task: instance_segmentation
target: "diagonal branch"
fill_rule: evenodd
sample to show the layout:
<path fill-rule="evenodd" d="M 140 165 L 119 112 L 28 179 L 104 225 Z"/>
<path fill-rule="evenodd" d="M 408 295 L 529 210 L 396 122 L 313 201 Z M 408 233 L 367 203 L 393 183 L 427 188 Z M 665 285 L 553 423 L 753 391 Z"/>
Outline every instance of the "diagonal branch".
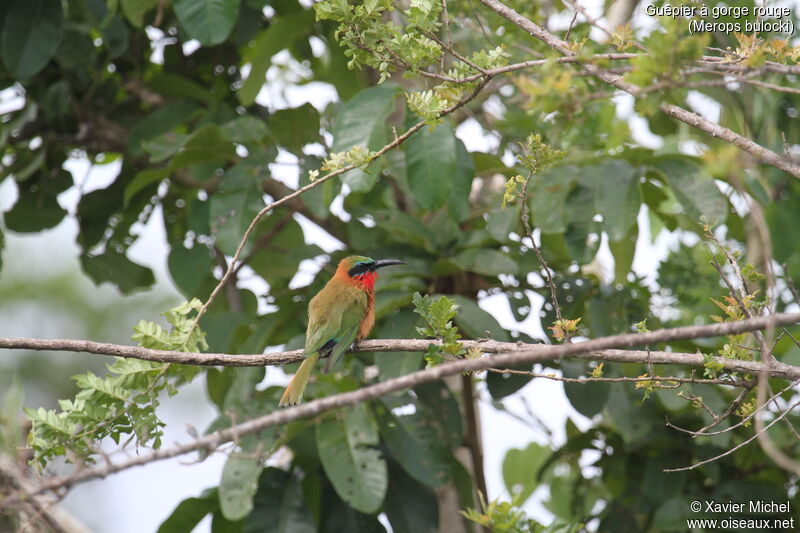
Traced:
<path fill-rule="evenodd" d="M 664 113 L 670 116 L 734 145 L 758 159 L 800 179 L 800 165 L 725 127 L 705 119 L 699 115 L 674 104 L 662 103 L 658 108 Z M 480 0 L 484 5 L 513 24 L 567 57 L 573 57 L 577 55 L 567 43 L 498 0 Z M 590 74 L 610 85 L 626 92 L 638 98 L 644 95 L 642 89 L 636 85 L 626 81 L 621 76 L 608 72 L 593 64 L 587 63 L 583 68 Z"/>
<path fill-rule="evenodd" d="M 89 529 L 57 504 L 59 500 L 40 495 L 34 496 L 30 495 L 38 488 L 33 479 L 28 476 L 25 470 L 9 457 L 5 455 L 0 455 L 0 480 L 26 495 L 23 501 L 31 510 L 25 513 L 25 518 L 19 526 L 19 531 L 24 531 L 31 527 L 31 531 L 35 531 L 38 526 L 46 526 L 46 530 L 55 533 L 90 533 Z"/>
<path fill-rule="evenodd" d="M 204 436 L 182 445 L 158 450 L 116 463 L 108 463 L 102 466 L 78 470 L 71 475 L 54 477 L 42 482 L 33 495 L 103 477 L 125 469 L 201 450 L 214 450 L 223 444 L 270 427 L 284 425 L 296 420 L 313 417 L 334 409 L 359 404 L 392 393 L 461 373 L 483 371 L 496 366 L 509 366 L 550 361 L 570 357 L 587 357 L 595 353 L 612 353 L 621 351 L 612 349 L 655 344 L 678 340 L 733 334 L 768 327 L 800 323 L 800 313 L 774 315 L 733 322 L 665 329 L 643 333 L 628 333 L 577 343 L 558 345 L 526 346 L 514 352 L 501 353 L 495 356 L 461 360 L 422 370 L 352 391 L 314 400 L 288 409 L 280 410 Z M 783 372 L 791 373 L 790 379 L 800 379 L 800 368 L 785 364 Z M 14 496 L 0 502 L 0 507 L 14 502 Z M 774 362 L 772 372 L 781 372 L 779 363 Z M 655 363 L 657 355 L 651 352 Z M 699 353 L 696 359 L 703 360 Z"/>

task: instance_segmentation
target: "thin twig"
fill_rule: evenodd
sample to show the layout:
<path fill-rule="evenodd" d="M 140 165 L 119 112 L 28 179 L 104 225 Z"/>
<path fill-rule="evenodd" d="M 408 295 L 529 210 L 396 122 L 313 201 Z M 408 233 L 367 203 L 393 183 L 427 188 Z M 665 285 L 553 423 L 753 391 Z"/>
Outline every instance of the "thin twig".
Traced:
<path fill-rule="evenodd" d="M 450 23 L 448 10 L 447 5 L 447 0 L 441 0 L 443 21 L 443 25 L 447 34 L 448 41 L 448 46 L 451 50 L 453 43 L 452 34 L 450 28 Z"/>
<path fill-rule="evenodd" d="M 722 453 L 707 459 L 698 462 L 689 466 L 677 468 L 665 469 L 662 471 L 667 472 L 674 472 L 692 470 L 704 465 L 715 461 L 727 456 L 758 438 L 758 435 L 764 432 L 776 423 L 788 415 L 791 410 L 800 405 L 800 400 L 798 400 L 767 425 L 761 429 L 757 430 L 755 434 L 732 448 Z"/>
<path fill-rule="evenodd" d="M 602 383 L 631 382 L 635 383 L 650 382 L 660 383 L 673 382 L 676 384 L 708 384 L 723 385 L 737 387 L 747 387 L 746 382 L 719 378 L 691 378 L 671 376 L 643 377 L 617 377 L 587 376 L 579 378 L 571 378 L 538 372 L 504 368 L 487 368 L 485 371 L 500 374 L 512 374 L 530 376 L 534 378 L 540 378 L 569 383 Z M 676 388 L 670 385 L 668 388 Z"/>
<path fill-rule="evenodd" d="M 575 18 L 580 13 L 586 19 L 587 23 L 603 32 L 608 38 L 612 37 L 611 32 L 603 26 L 601 26 L 597 20 L 589 14 L 585 8 L 573 0 L 561 0 L 565 5 L 572 7 L 575 13 Z M 565 36 L 565 40 L 567 40 L 569 35 L 569 31 Z"/>
<path fill-rule="evenodd" d="M 527 187 L 532 176 L 532 172 L 523 183 L 521 198 L 521 218 L 532 247 L 536 255 L 538 260 L 544 269 L 548 286 L 549 286 L 557 320 L 560 322 L 563 320 L 559 303 L 557 297 L 557 291 L 550 269 L 534 239 L 529 216 L 529 209 L 527 203 Z M 565 330 L 566 343 L 570 341 L 569 332 Z"/>

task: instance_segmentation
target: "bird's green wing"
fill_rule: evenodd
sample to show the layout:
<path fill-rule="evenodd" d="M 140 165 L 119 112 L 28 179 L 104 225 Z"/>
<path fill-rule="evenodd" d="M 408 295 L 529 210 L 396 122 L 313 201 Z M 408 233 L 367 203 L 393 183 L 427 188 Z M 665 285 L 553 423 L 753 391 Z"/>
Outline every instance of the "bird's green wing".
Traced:
<path fill-rule="evenodd" d="M 326 373 L 340 360 L 342 356 L 354 342 L 358 329 L 358 324 L 349 329 L 351 330 L 345 332 L 333 346 L 330 351 L 330 354 L 323 370 Z"/>
<path fill-rule="evenodd" d="M 323 358 L 327 353 L 329 358 L 326 367 L 326 371 L 340 359 L 342 355 L 355 340 L 361 322 L 366 311 L 366 296 L 352 290 L 330 291 L 323 290 L 310 304 L 310 316 L 305 348 L 305 357 L 309 357 L 318 351 Z"/>

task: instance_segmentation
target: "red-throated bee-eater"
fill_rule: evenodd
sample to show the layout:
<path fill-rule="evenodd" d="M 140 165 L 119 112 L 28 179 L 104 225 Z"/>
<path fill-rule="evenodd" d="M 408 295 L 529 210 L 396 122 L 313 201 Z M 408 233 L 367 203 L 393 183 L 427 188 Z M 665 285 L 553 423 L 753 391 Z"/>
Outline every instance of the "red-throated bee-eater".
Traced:
<path fill-rule="evenodd" d="M 407 263 L 397 260 L 375 260 L 362 256 L 350 256 L 341 260 L 333 277 L 315 297 L 311 299 L 308 309 L 309 320 L 304 351 L 304 360 L 287 386 L 278 405 L 284 406 L 296 404 L 300 402 L 310 376 L 311 371 L 319 357 L 328 357 L 325 372 L 329 369 L 355 341 L 365 338 L 374 326 L 374 285 L 377 279 L 377 269 L 387 266 Z"/>

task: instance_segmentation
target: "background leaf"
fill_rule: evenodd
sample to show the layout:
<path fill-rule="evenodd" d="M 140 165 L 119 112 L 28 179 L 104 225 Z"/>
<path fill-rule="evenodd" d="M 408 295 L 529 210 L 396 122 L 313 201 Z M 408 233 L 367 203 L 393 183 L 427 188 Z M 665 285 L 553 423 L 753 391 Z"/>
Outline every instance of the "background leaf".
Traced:
<path fill-rule="evenodd" d="M 203 45 L 210 46 L 219 44 L 227 38 L 233 28 L 236 21 L 240 0 L 175 0 L 173 6 L 178 19 L 188 32 L 192 38 L 198 39 Z"/>
<path fill-rule="evenodd" d="M 39 72 L 48 62 L 58 47 L 62 36 L 64 20 L 61 2 L 48 0 L 15 0 L 5 15 L 0 36 L 0 45 L 3 62 L 12 75 L 19 80 L 31 77 Z"/>
<path fill-rule="evenodd" d="M 394 108 L 394 100 L 398 93 L 398 86 L 392 83 L 387 83 L 363 90 L 345 104 L 336 116 L 332 131 L 334 140 L 331 153 L 346 151 L 355 146 L 359 146 L 369 150 L 376 150 L 383 146 L 387 137 L 387 120 Z M 358 169 L 346 172 L 341 179 L 355 191 L 365 191 L 370 189 L 374 183 L 376 178 L 375 170 L 371 168 L 368 172 Z"/>
<path fill-rule="evenodd" d="M 508 492 L 513 495 L 521 505 L 530 497 L 539 485 L 538 473 L 552 452 L 548 447 L 532 442 L 524 449 L 509 449 L 506 453 L 502 466 L 503 479 Z"/>
<path fill-rule="evenodd" d="M 430 211 L 442 206 L 449 200 L 456 174 L 456 156 L 458 151 L 454 134 L 448 121 L 432 129 L 428 126 L 410 138 L 405 144 L 407 179 L 417 205 L 421 208 Z"/>
<path fill-rule="evenodd" d="M 373 448 L 379 441 L 377 426 L 365 404 L 360 404 L 341 412 L 334 418 L 316 425 L 316 440 L 321 462 L 324 469 L 340 497 L 356 510 L 366 513 L 374 513 L 379 509 L 384 499 L 388 483 L 386 464 L 379 451 Z"/>
<path fill-rule="evenodd" d="M 221 481 L 219 487 L 219 496 L 220 510 L 225 518 L 232 521 L 240 520 L 251 512 L 253 508 L 253 498 L 258 489 L 258 479 L 261 473 L 260 461 L 256 458 L 234 454 L 228 458 L 223 469 Z"/>
<path fill-rule="evenodd" d="M 284 48 L 294 39 L 302 35 L 302 30 L 313 21 L 313 11 L 307 10 L 277 18 L 270 25 L 267 30 L 260 34 L 256 40 L 255 46 L 250 54 L 245 58 L 250 64 L 250 70 L 247 78 L 237 94 L 242 105 L 249 106 L 253 104 L 265 81 L 265 76 L 272 57 Z M 237 0 L 226 0 L 232 2 Z"/>
<path fill-rule="evenodd" d="M 261 172 L 257 166 L 245 162 L 236 165 L 226 172 L 218 191 L 211 200 L 210 207 L 211 232 L 215 237 L 215 244 L 227 255 L 233 255 L 247 227 L 258 211 L 265 205 L 258 184 Z"/>

